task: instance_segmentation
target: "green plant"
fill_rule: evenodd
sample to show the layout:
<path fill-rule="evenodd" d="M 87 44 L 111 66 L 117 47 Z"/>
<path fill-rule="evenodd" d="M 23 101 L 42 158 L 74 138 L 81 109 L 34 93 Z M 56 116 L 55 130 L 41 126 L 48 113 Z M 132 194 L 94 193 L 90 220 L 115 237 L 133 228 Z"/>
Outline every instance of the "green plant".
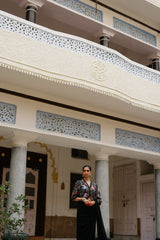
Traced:
<path fill-rule="evenodd" d="M 23 216 L 22 211 L 26 209 L 27 209 L 27 207 L 25 203 L 26 201 L 26 197 L 22 195 L 18 196 L 8 209 L 6 206 L 7 204 L 7 198 L 10 192 L 10 183 L 8 182 L 4 183 L 6 184 L 0 185 L 0 233 L 2 237 L 5 234 L 11 233 L 18 234 L 22 232 L 22 229 L 23 225 L 26 221 L 26 220 Z"/>

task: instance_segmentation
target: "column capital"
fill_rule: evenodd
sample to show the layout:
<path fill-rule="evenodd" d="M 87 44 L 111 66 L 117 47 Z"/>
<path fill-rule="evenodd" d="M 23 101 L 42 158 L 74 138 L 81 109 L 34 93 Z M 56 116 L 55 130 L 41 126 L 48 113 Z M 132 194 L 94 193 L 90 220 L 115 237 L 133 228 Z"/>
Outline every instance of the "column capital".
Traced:
<path fill-rule="evenodd" d="M 104 160 L 108 161 L 109 159 L 109 155 L 106 153 L 102 152 L 98 152 L 95 154 L 96 160 Z"/>
<path fill-rule="evenodd" d="M 8 139 L 10 142 L 12 147 L 27 147 L 27 144 L 30 142 L 34 141 L 37 138 L 34 135 L 30 134 L 13 132 L 13 134 L 8 137 Z"/>
<path fill-rule="evenodd" d="M 109 41 L 110 40 L 110 36 L 108 35 L 100 35 L 99 37 L 100 41 L 102 39 L 107 39 Z"/>
<path fill-rule="evenodd" d="M 146 162 L 148 162 L 148 163 L 153 165 L 154 167 L 154 169 L 160 169 L 160 161 L 151 160 Z"/>
<path fill-rule="evenodd" d="M 102 29 L 98 32 L 97 37 L 98 38 L 100 39 L 100 37 L 104 36 L 108 37 L 109 40 L 111 36 L 112 38 L 115 34 L 115 32 L 113 30 L 109 29 Z"/>
<path fill-rule="evenodd" d="M 147 59 L 152 60 L 153 59 L 160 58 L 160 51 L 155 52 L 157 53 L 153 53 L 148 56 Z"/>
<path fill-rule="evenodd" d="M 154 169 L 160 169 L 160 162 L 155 163 L 152 165 L 154 165 Z"/>
<path fill-rule="evenodd" d="M 158 51 L 154 58 L 160 58 L 160 51 Z"/>
<path fill-rule="evenodd" d="M 116 34 L 115 33 L 113 30 L 109 29 L 102 29 L 98 34 L 99 37 L 104 36 L 112 37 Z"/>
<path fill-rule="evenodd" d="M 37 8 L 38 10 L 38 7 L 42 7 L 46 2 L 48 0 L 22 0 L 19 5 L 21 7 L 33 6 Z"/>

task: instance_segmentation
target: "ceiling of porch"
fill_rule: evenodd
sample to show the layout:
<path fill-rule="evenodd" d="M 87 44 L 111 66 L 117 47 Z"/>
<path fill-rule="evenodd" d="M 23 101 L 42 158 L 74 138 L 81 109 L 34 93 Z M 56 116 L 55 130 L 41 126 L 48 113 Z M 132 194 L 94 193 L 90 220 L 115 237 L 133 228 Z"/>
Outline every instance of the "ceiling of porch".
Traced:
<path fill-rule="evenodd" d="M 54 146 L 60 146 L 70 148 L 74 148 L 86 150 L 90 153 L 89 154 L 95 155 L 99 152 L 110 156 L 114 156 L 114 158 L 112 159 L 120 160 L 124 158 L 142 160 L 148 161 L 154 163 L 154 162 L 158 162 L 160 158 L 160 153 L 153 152 L 149 151 L 146 151 L 134 148 L 127 147 L 114 144 L 115 145 L 107 144 L 109 145 L 104 145 L 104 144 L 97 141 L 92 141 L 87 139 L 81 138 L 74 138 L 68 135 L 65 135 L 61 134 L 61 135 L 54 133 L 50 133 L 46 131 L 41 132 L 27 131 L 20 129 L 11 128 L 11 127 L 0 126 L 0 138 L 2 135 L 5 139 L 0 139 L 0 146 L 5 147 L 9 147 L 11 148 L 13 146 L 11 140 L 12 137 L 17 134 L 28 138 L 31 139 L 30 142 L 39 142 L 44 143 L 49 145 L 53 145 L 51 144 L 52 142 Z"/>
<path fill-rule="evenodd" d="M 143 22 L 149 25 L 152 23 L 152 26 L 160 30 L 160 20 L 159 15 L 160 5 L 156 5 L 158 1 L 154 0 L 130 0 L 100 0 L 97 2 L 100 2 L 117 10 L 123 13 Z M 23 4 L 27 0 L 10 0 L 11 2 L 19 6 Z M 90 0 L 93 2 L 94 2 L 94 0 Z M 46 2 L 48 1 L 43 1 Z"/>
<path fill-rule="evenodd" d="M 147 0 L 105 0 L 99 0 L 99 2 L 101 2 L 106 5 L 111 7 L 119 11 L 136 19 L 143 22 L 146 24 L 151 25 L 159 30 L 160 30 L 160 20 L 159 16 L 160 8 L 160 4 L 157 4 L 155 3 L 160 1 L 152 0 L 153 1 Z"/>

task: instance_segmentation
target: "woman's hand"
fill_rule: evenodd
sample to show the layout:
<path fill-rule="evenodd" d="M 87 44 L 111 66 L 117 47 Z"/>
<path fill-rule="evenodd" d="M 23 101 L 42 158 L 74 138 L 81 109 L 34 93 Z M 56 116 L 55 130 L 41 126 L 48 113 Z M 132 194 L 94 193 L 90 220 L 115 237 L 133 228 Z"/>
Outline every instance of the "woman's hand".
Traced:
<path fill-rule="evenodd" d="M 84 202 L 86 206 L 93 206 L 95 203 L 95 201 L 92 201 L 88 199 L 84 199 L 83 202 Z"/>
<path fill-rule="evenodd" d="M 93 206 L 95 203 L 95 201 L 90 201 L 90 206 Z"/>

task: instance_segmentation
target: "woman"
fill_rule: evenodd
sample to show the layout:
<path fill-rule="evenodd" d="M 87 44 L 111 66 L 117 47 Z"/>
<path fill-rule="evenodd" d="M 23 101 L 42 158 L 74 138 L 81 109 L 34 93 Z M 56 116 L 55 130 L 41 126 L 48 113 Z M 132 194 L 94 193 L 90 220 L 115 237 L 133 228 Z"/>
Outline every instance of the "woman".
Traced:
<path fill-rule="evenodd" d="M 97 210 L 97 205 L 101 205 L 102 199 L 96 183 L 95 183 L 90 180 L 91 172 L 91 168 L 88 164 L 82 167 L 83 173 L 83 179 L 76 182 L 71 196 L 72 200 L 78 202 L 77 217 L 77 240 L 94 240 L 95 238 L 95 227 L 97 216 L 98 215 L 99 217 L 99 214 Z M 98 239 L 104 240 L 105 238 L 102 237 Z"/>

